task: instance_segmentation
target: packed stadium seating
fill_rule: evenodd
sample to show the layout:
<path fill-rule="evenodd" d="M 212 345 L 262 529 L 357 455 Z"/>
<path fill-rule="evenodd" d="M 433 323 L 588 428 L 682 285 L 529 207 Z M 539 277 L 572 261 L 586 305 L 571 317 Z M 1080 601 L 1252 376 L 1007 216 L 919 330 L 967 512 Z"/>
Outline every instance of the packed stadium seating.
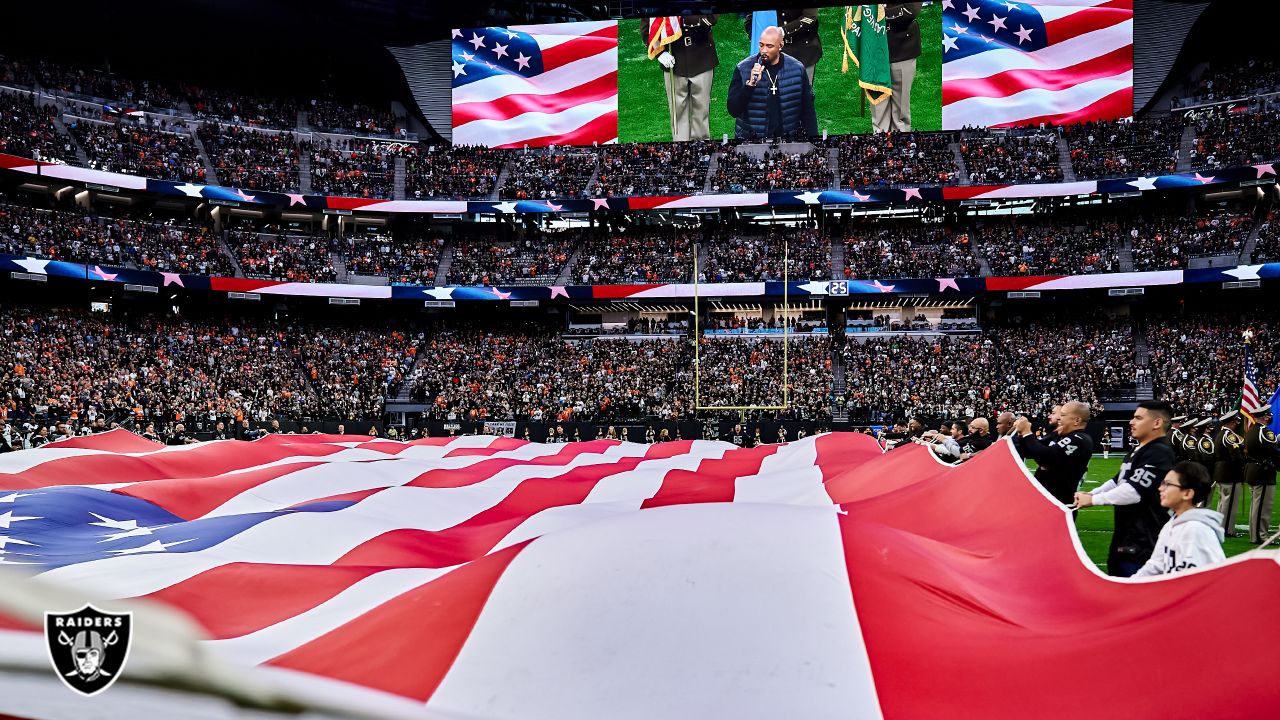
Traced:
<path fill-rule="evenodd" d="M 638 195 L 698 194 L 702 192 L 711 158 L 718 146 L 706 141 L 692 141 L 681 143 L 640 143 L 607 146 L 601 149 L 598 174 L 589 194 L 596 197 Z"/>
<path fill-rule="evenodd" d="M 192 136 L 181 122 L 170 124 L 163 120 L 156 126 L 128 120 L 102 121 L 86 118 L 76 118 L 67 123 L 71 133 L 88 157 L 90 168 L 159 179 L 189 182 L 205 182 L 206 170 Z"/>
<path fill-rule="evenodd" d="M 324 238 L 310 237 L 277 232 L 237 231 L 232 229 L 227 236 L 227 245 L 234 254 L 245 276 L 251 278 L 280 280 L 291 282 L 335 282 L 336 272 L 328 254 L 328 244 Z"/>
<path fill-rule="evenodd" d="M 959 171 L 951 145 L 953 138 L 952 133 L 898 133 L 887 135 L 847 135 L 830 139 L 827 143 L 839 150 L 840 186 L 848 189 L 908 185 L 941 185 L 959 182 Z"/>
<path fill-rule="evenodd" d="M 593 233 L 583 237 L 578 264 L 573 271 L 573 279 L 585 284 L 649 283 L 658 282 L 691 282 L 694 263 L 693 247 L 699 236 L 696 231 L 666 229 L 659 230 L 635 229 L 624 233 Z"/>
<path fill-rule="evenodd" d="M 1059 162 L 1058 139 L 1056 134 L 1051 132 L 1029 132 L 1001 137 L 967 137 L 959 144 L 970 182 L 976 185 L 1048 182 L 1061 182 L 1064 176 Z"/>
<path fill-rule="evenodd" d="M 1180 150 L 1183 127 L 1181 119 L 1166 117 L 1129 121 L 1093 122 L 1066 126 L 1062 129 L 1070 147 L 1072 167 L 1078 178 L 1100 178 L 1114 176 L 1153 175 L 1170 173 L 1176 170 Z"/>
<path fill-rule="evenodd" d="M 928 228 L 913 223 L 894 226 L 857 226 L 846 231 L 843 238 L 845 266 L 843 270 L 845 279 L 854 279 L 976 276 L 980 274 L 979 264 L 971 249 L 970 233 L 952 228 Z"/>
<path fill-rule="evenodd" d="M 705 245 L 707 262 L 699 268 L 702 282 L 741 282 L 763 280 L 781 280 L 783 276 L 783 239 L 781 233 L 751 234 L 743 232 L 731 232 Z M 786 234 L 789 263 L 788 276 L 792 278 L 830 278 L 830 240 L 817 231 L 787 229 Z"/>
<path fill-rule="evenodd" d="M 413 199 L 487 199 L 493 191 L 507 155 L 504 151 L 475 147 L 425 146 L 407 146 L 401 151 L 407 156 L 405 180 L 406 195 Z"/>
<path fill-rule="evenodd" d="M 75 161 L 75 153 L 70 139 L 59 134 L 54 123 L 56 109 L 51 105 L 37 105 L 31 96 L 0 91 L 0 152 L 27 157 L 38 157 L 44 160 L 67 163 Z"/>
<path fill-rule="evenodd" d="M 243 189 L 297 193 L 300 187 L 300 158 L 298 144 L 293 132 L 269 132 L 238 126 L 224 126 L 214 123 L 205 123 L 199 127 L 197 134 L 204 146 L 220 184 Z"/>
<path fill-rule="evenodd" d="M 394 161 L 399 152 L 396 147 L 390 144 L 357 139 L 332 139 L 318 138 L 312 140 L 309 147 L 311 155 L 311 183 L 313 191 L 329 194 L 389 199 L 393 196 L 395 172 Z"/>
<path fill-rule="evenodd" d="M 727 149 L 719 154 L 717 171 L 711 181 L 711 191 L 719 193 L 761 192 L 773 190 L 821 190 L 830 189 L 833 178 L 826 150 L 819 147 L 807 152 L 793 153 L 769 150 L 758 158 L 740 151 Z"/>

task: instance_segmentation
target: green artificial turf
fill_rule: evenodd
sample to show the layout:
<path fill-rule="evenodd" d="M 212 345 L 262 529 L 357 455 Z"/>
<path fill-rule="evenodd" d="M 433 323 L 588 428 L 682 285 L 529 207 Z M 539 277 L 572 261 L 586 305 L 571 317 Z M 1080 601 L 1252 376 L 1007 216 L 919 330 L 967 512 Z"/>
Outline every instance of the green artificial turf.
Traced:
<path fill-rule="evenodd" d="M 619 21 L 618 77 L 619 91 L 619 142 L 671 141 L 670 122 L 659 65 L 648 58 L 640 27 L 641 20 Z M 871 131 L 871 107 L 868 103 L 862 116 L 856 87 L 857 69 L 851 62 L 849 74 L 840 73 L 844 48 L 841 36 L 844 6 L 819 9 L 819 31 L 822 37 L 823 54 L 815 73 L 815 99 L 819 128 L 831 134 L 866 133 Z M 937 130 L 941 128 L 941 6 L 934 3 L 923 9 L 919 21 L 924 40 L 912 93 L 913 130 Z M 729 83 L 734 66 L 748 55 L 748 39 L 741 19 L 734 13 L 723 13 L 714 29 L 720 63 L 715 72 L 710 105 L 710 129 L 712 139 L 719 139 L 725 134 L 733 138 L 734 123 L 726 108 Z"/>
<path fill-rule="evenodd" d="M 1108 507 L 1082 509 L 1077 516 L 1077 529 L 1082 545 L 1092 561 L 1105 571 L 1107 556 L 1113 524 L 1113 509 Z M 1122 459 L 1120 455 L 1113 455 L 1109 460 L 1096 456 L 1091 460 L 1083 487 L 1083 491 L 1089 491 L 1111 478 L 1118 472 Z M 1255 547 L 1246 537 L 1225 538 L 1224 551 L 1228 557 L 1242 553 Z M 1247 524 L 1248 489 L 1245 485 L 1243 506 L 1237 516 L 1237 524 Z M 1273 510 L 1272 528 L 1277 528 L 1277 514 Z M 1217 495 L 1216 490 L 1210 506 L 1217 509 Z M 1029 461 L 1027 466 L 1034 468 L 1036 463 Z"/>

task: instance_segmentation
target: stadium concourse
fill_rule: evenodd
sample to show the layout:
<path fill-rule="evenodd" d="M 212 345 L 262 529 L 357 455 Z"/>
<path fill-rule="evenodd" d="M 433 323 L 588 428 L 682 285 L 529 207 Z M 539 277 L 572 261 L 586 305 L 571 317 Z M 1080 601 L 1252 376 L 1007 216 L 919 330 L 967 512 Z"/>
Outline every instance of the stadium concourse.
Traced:
<path fill-rule="evenodd" d="M 104 717 L 319 718 L 1011 718 L 1280 716 L 1280 621 L 1228 608 L 1280 592 L 1276 487 L 1280 392 L 1280 63 L 1267 56 L 1280 10 L 1151 0 L 911 3 L 738 12 L 701 2 L 698 17 L 660 5 L 494 1 L 477 7 L 338 0 L 310 16 L 231 1 L 216 8 L 136 7 L 127 23 L 98 8 L 65 9 L 0 46 L 0 719 L 39 720 Z M 1099 662 L 1124 664 L 1141 682 L 1100 681 Z"/>

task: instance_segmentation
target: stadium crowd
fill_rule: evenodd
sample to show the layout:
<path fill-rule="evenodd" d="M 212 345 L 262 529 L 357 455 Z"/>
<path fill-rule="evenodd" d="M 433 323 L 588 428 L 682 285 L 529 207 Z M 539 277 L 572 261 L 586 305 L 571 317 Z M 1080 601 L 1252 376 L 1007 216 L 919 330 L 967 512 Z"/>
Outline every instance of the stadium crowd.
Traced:
<path fill-rule="evenodd" d="M 787 152 L 779 150 L 767 150 L 759 159 L 744 152 L 726 149 L 719 154 L 717 168 L 711 180 L 711 192 L 722 193 L 766 192 L 773 190 L 826 190 L 831 188 L 834 176 L 829 166 L 828 151 L 824 148 L 818 147 L 806 152 Z"/>
<path fill-rule="evenodd" d="M 1059 217 L 1051 220 L 1005 221 L 992 219 L 976 227 L 974 238 L 980 253 L 987 259 L 993 275 L 1078 274 L 1113 272 L 1120 269 L 1117 246 L 1120 229 L 1118 222 L 1110 220 L 1084 221 L 1083 225 L 1071 225 L 1067 218 Z"/>
<path fill-rule="evenodd" d="M 750 234 L 735 231 L 725 233 L 704 245 L 706 262 L 699 266 L 700 282 L 742 282 L 783 279 L 784 235 L 777 231 L 761 234 Z M 819 231 L 810 229 L 789 229 L 785 232 L 788 278 L 822 279 L 831 277 L 830 240 Z"/>
<path fill-rule="evenodd" d="M 311 155 L 311 179 L 312 191 L 317 193 L 372 198 L 392 199 L 395 183 L 395 158 L 399 153 L 396 146 L 386 143 L 354 139 L 346 140 L 315 138 L 307 145 Z"/>
<path fill-rule="evenodd" d="M 164 180 L 202 183 L 206 181 L 205 166 L 192 137 L 180 122 L 172 124 L 162 120 L 152 127 L 145 123 L 126 120 L 103 122 L 82 118 L 74 118 L 68 125 L 69 130 L 88 158 L 90 168 Z"/>
<path fill-rule="evenodd" d="M 239 126 L 222 126 L 215 123 L 203 123 L 196 132 L 205 149 L 219 184 L 241 189 L 297 193 L 300 186 L 300 159 L 298 143 L 292 132 L 267 132 Z"/>
<path fill-rule="evenodd" d="M 842 189 L 886 187 L 905 185 L 936 185 L 951 184 L 959 180 L 959 171 L 951 145 L 953 138 L 952 133 L 905 133 L 863 135 L 847 135 L 829 139 L 827 144 L 838 150 Z"/>
<path fill-rule="evenodd" d="M 959 145 L 970 183 L 975 185 L 994 184 L 1062 182 L 1063 174 L 1059 161 L 1058 141 L 1057 134 L 1050 132 L 1030 132 L 1016 135 L 966 137 Z"/>
<path fill-rule="evenodd" d="M 323 238 L 289 234 L 282 232 L 263 232 L 230 230 L 227 235 L 227 245 L 235 256 L 245 276 L 250 278 L 278 280 L 292 282 L 336 282 L 337 276 L 328 253 L 328 244 Z"/>
<path fill-rule="evenodd" d="M 1176 170 L 1182 141 L 1183 125 L 1181 119 L 1166 116 L 1130 121 L 1099 121 L 1062 126 L 1062 131 L 1069 144 L 1073 170 L 1079 179 L 1132 175 L 1155 175 L 1172 173 Z"/>
<path fill-rule="evenodd" d="M 393 239 L 392 235 L 367 233 L 347 235 L 339 242 L 348 272 L 364 275 L 387 276 L 392 284 L 411 284 L 434 285 L 445 240 L 437 233 L 419 230 L 402 233 Z"/>
<path fill-rule="evenodd" d="M 568 198 L 579 198 L 587 196 L 588 185 L 597 168 L 597 156 L 593 150 L 567 149 L 566 150 L 545 152 L 529 151 L 511 156 L 507 169 L 507 178 L 501 190 L 502 198 L 510 200 Z"/>
<path fill-rule="evenodd" d="M 414 199 L 487 199 L 493 192 L 507 156 L 504 151 L 469 146 L 402 145 L 394 147 L 394 152 L 406 155 L 405 184 L 406 197 Z"/>
<path fill-rule="evenodd" d="M 844 232 L 844 275 L 845 279 L 971 277 L 980 275 L 980 266 L 972 251 L 969 233 L 963 230 L 924 226 L 916 224 L 891 226 L 875 225 L 856 226 Z"/>
<path fill-rule="evenodd" d="M 702 193 L 712 155 L 717 151 L 717 146 L 709 141 L 689 141 L 677 143 L 636 143 L 607 145 L 600 149 L 599 172 L 589 194 L 594 197 L 608 197 L 638 195 L 686 195 Z"/>
<path fill-rule="evenodd" d="M 620 233 L 594 233 L 586 235 L 581 242 L 579 259 L 572 276 L 583 284 L 617 284 L 691 281 L 694 263 L 693 247 L 698 237 L 698 231 L 639 228 Z"/>
<path fill-rule="evenodd" d="M 51 162 L 74 162 L 76 155 L 70 139 L 58 133 L 54 121 L 57 112 L 55 106 L 37 104 L 32 96 L 0 92 L 0 153 L 37 158 Z"/>
<path fill-rule="evenodd" d="M 500 241 L 495 238 L 469 238 L 456 240 L 448 278 L 449 284 L 466 285 L 517 285 L 552 284 L 567 263 L 581 234 L 575 230 L 535 235 L 531 233 L 520 239 Z"/>

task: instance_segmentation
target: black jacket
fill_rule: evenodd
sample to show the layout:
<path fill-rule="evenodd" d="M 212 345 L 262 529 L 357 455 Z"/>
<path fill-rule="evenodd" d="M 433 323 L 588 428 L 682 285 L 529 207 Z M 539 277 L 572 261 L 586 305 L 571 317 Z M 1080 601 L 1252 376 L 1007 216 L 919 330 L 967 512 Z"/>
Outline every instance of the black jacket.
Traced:
<path fill-rule="evenodd" d="M 718 66 L 718 59 L 713 32 L 713 27 L 717 20 L 717 15 L 695 15 L 681 17 L 682 36 L 665 47 L 674 57 L 676 62 L 672 72 L 679 77 L 691 77 L 701 74 Z M 648 42 L 648 21 L 640 23 L 644 43 Z"/>
<path fill-rule="evenodd" d="M 1160 531 L 1169 518 L 1169 512 L 1159 504 L 1159 485 L 1175 462 L 1172 446 L 1168 438 L 1159 438 L 1132 451 L 1125 459 L 1115 480 L 1117 485 L 1128 483 L 1137 491 L 1140 499 L 1135 505 L 1115 505 L 1115 527 L 1109 554 L 1109 564 L 1121 560 L 1143 564 L 1150 558 Z"/>
<path fill-rule="evenodd" d="M 1054 434 L 1042 441 L 1031 435 L 1024 437 L 1015 435 L 1015 442 L 1021 456 L 1037 461 L 1035 478 L 1054 498 L 1065 505 L 1071 505 L 1087 470 L 1093 452 L 1094 440 L 1084 431 L 1076 431 L 1060 437 Z"/>
<path fill-rule="evenodd" d="M 884 5 L 886 21 L 888 22 L 888 43 L 891 63 L 901 62 L 919 57 L 922 51 L 920 29 L 917 19 L 923 2 L 907 2 L 905 3 L 888 3 Z"/>

